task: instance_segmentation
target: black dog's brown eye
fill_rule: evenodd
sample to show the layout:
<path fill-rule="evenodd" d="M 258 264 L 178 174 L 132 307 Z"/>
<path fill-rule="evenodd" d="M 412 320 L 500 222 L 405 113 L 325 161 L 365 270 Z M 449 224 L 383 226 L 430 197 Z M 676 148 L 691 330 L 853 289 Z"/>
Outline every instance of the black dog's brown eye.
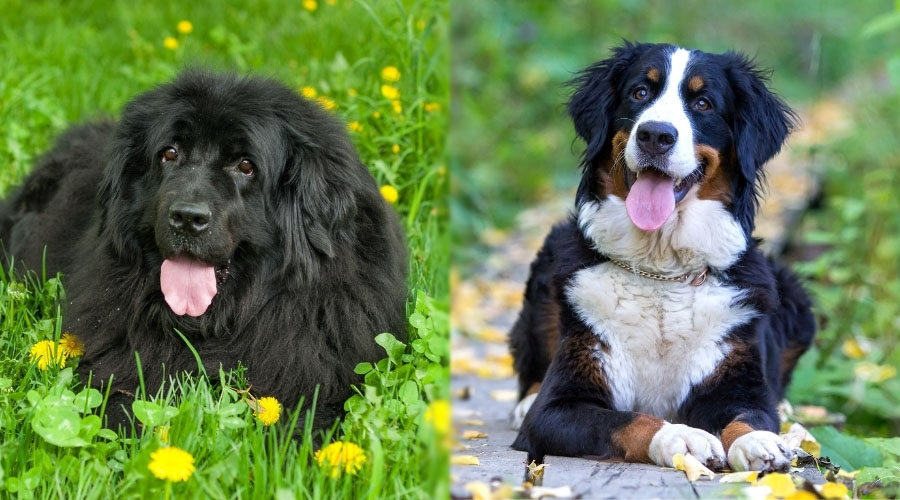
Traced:
<path fill-rule="evenodd" d="M 173 161 L 178 158 L 178 154 L 177 150 L 173 147 L 169 147 L 164 149 L 162 153 L 162 162 Z"/>
<path fill-rule="evenodd" d="M 696 110 L 701 111 L 706 111 L 710 109 L 711 109 L 711 105 L 708 100 L 704 99 L 705 98 L 701 98 L 696 101 L 694 106 Z"/>
<path fill-rule="evenodd" d="M 647 89 L 643 87 L 639 87 L 634 90 L 632 95 L 634 99 L 639 100 L 637 101 L 643 100 L 647 97 L 648 93 Z"/>
<path fill-rule="evenodd" d="M 244 159 L 239 163 L 238 168 L 241 173 L 247 176 L 252 176 L 254 172 L 254 167 L 253 163 L 246 159 Z"/>

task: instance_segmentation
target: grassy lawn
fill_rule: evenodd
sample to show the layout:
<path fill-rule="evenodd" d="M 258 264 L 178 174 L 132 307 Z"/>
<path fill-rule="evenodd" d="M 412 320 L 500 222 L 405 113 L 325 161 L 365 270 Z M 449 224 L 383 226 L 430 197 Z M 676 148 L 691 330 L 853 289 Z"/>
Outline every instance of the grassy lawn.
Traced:
<path fill-rule="evenodd" d="M 409 344 L 401 344 L 389 335 L 378 337 L 386 358 L 377 364 L 357 367 L 366 379 L 346 405 L 349 417 L 319 438 L 324 444 L 342 442 L 354 465 L 331 469 L 324 453 L 317 455 L 312 432 L 306 428 L 302 441 L 290 438 L 298 415 L 284 414 L 278 424 L 267 427 L 251 410 L 240 371 L 222 375 L 224 383 L 212 383 L 205 377 L 174 378 L 165 393 L 142 396 L 133 409 L 146 431 L 133 439 L 102 428 L 95 414 L 104 407 L 104 394 L 86 388 L 72 375 L 77 356 L 62 367 L 52 363 L 43 371 L 28 355 L 37 341 L 59 339 L 61 281 L 0 276 L 0 497 L 25 498 L 428 498 L 447 495 L 447 453 L 444 443 L 448 413 L 448 279 L 449 253 L 445 135 L 448 120 L 449 62 L 446 39 L 448 8 L 446 1 L 330 0 L 236 2 L 220 1 L 173 5 L 121 1 L 40 2 L 0 0 L 4 19 L 0 32 L 0 141 L 0 192 L 6 193 L 22 179 L 56 134 L 72 123 L 116 114 L 133 95 L 174 77 L 181 67 L 196 65 L 272 76 L 316 100 L 347 122 L 358 151 L 389 198 L 396 189 L 395 206 L 404 224 L 410 250 Z M 160 480 L 150 467 L 160 460 L 159 450 L 183 449 L 192 456 L 195 472 L 184 482 Z M 176 456 L 168 462 L 178 470 Z"/>

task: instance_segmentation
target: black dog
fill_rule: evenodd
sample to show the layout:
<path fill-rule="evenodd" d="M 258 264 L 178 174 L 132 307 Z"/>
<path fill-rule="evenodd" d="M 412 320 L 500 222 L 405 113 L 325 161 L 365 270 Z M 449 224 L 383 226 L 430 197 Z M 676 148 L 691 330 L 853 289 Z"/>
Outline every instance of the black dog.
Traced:
<path fill-rule="evenodd" d="M 314 103 L 271 80 L 188 71 L 171 83 L 142 94 L 125 107 L 121 121 L 76 127 L 65 133 L 0 211 L 0 235 L 9 254 L 30 269 L 41 270 L 44 245 L 48 273 L 64 272 L 68 298 L 63 327 L 85 342 L 85 355 L 78 368 L 83 377 L 92 370 L 94 385 L 114 379 L 111 411 L 128 402 L 127 395 L 138 386 L 134 351 L 139 353 L 148 390 L 161 386 L 165 375 L 196 368 L 195 360 L 177 329 L 196 347 L 209 375 L 242 363 L 255 394 L 275 396 L 290 408 L 303 396 L 308 403 L 319 385 L 316 425 L 331 425 L 352 390 L 355 363 L 384 357 L 372 338 L 382 332 L 405 333 L 406 251 L 396 215 L 382 198 L 372 176 L 358 158 L 343 125 Z"/>
<path fill-rule="evenodd" d="M 797 359 L 810 345 L 815 328 L 807 295 L 789 271 L 762 256 L 752 236 L 762 165 L 777 153 L 794 124 L 792 111 L 766 88 L 764 75 L 747 59 L 735 53 L 716 55 L 666 45 L 625 43 L 612 57 L 586 69 L 574 82 L 576 89 L 567 107 L 579 136 L 586 142 L 582 180 L 577 193 L 576 214 L 552 230 L 532 266 L 521 315 L 511 333 L 511 345 L 520 382 L 519 433 L 513 446 L 540 461 L 545 454 L 615 458 L 671 466 L 673 454 L 689 452 L 710 466 L 760 470 L 788 469 L 792 453 L 778 436 L 777 402 L 782 398 Z"/>

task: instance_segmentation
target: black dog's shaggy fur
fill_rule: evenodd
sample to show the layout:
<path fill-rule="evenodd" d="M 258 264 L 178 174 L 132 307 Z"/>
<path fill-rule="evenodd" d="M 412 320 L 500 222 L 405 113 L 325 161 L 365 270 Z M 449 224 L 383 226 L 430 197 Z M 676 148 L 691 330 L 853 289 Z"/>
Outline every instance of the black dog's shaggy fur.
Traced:
<path fill-rule="evenodd" d="M 148 391 L 160 386 L 167 374 L 196 370 L 195 358 L 175 330 L 181 331 L 197 350 L 209 375 L 243 364 L 254 394 L 274 396 L 291 408 L 304 396 L 308 403 L 319 385 L 316 425 L 328 425 L 343 413 L 343 403 L 351 393 L 355 363 L 382 357 L 373 337 L 382 332 L 405 334 L 406 252 L 397 218 L 353 148 L 343 125 L 319 106 L 271 80 L 193 70 L 132 100 L 125 108 L 120 122 L 77 126 L 64 134 L 17 191 L 5 201 L 0 214 L 0 234 L 8 254 L 25 267 L 40 271 L 45 245 L 47 274 L 63 272 L 68 293 L 63 328 L 85 342 L 85 355 L 78 368 L 84 379 L 91 370 L 95 386 L 113 379 L 112 412 L 139 386 L 134 351 L 138 351 Z M 175 314 L 161 293 L 161 264 L 178 257 L 215 272 L 215 294 L 206 310 Z"/>

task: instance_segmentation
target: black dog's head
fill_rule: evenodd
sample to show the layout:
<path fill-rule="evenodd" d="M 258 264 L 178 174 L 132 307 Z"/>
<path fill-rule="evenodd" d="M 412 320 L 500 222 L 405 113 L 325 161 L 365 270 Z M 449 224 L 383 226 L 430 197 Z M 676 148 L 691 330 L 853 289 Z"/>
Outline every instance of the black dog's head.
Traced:
<path fill-rule="evenodd" d="M 620 207 L 614 216 L 612 207 L 605 206 L 606 217 L 625 217 L 631 223 L 604 230 L 605 238 L 615 238 L 632 231 L 637 239 L 648 239 L 647 233 L 660 233 L 670 245 L 706 237 L 696 233 L 706 226 L 710 230 L 726 230 L 729 221 L 688 221 L 712 213 L 717 206 L 725 209 L 745 240 L 749 240 L 757 207 L 757 183 L 761 176 L 761 166 L 777 153 L 794 125 L 794 113 L 766 87 L 766 76 L 746 58 L 736 53 L 710 54 L 663 44 L 626 44 L 614 50 L 613 56 L 586 69 L 572 82 L 576 89 L 568 106 L 576 131 L 587 145 L 584 155 L 584 174 L 577 198 L 582 227 L 593 226 L 591 213 L 602 211 L 603 204 Z"/>
<path fill-rule="evenodd" d="M 114 250 L 120 257 L 160 267 L 160 284 L 167 301 L 175 314 L 203 315 L 237 257 L 246 260 L 260 254 L 272 254 L 281 267 L 268 271 L 311 276 L 351 238 L 352 225 L 344 223 L 354 216 L 361 191 L 377 193 L 372 179 L 358 159 L 343 126 L 317 104 L 304 99 L 278 83 L 266 79 L 186 71 L 174 81 L 139 96 L 126 107 L 112 146 L 99 196 L 102 207 L 102 230 L 111 234 Z"/>

